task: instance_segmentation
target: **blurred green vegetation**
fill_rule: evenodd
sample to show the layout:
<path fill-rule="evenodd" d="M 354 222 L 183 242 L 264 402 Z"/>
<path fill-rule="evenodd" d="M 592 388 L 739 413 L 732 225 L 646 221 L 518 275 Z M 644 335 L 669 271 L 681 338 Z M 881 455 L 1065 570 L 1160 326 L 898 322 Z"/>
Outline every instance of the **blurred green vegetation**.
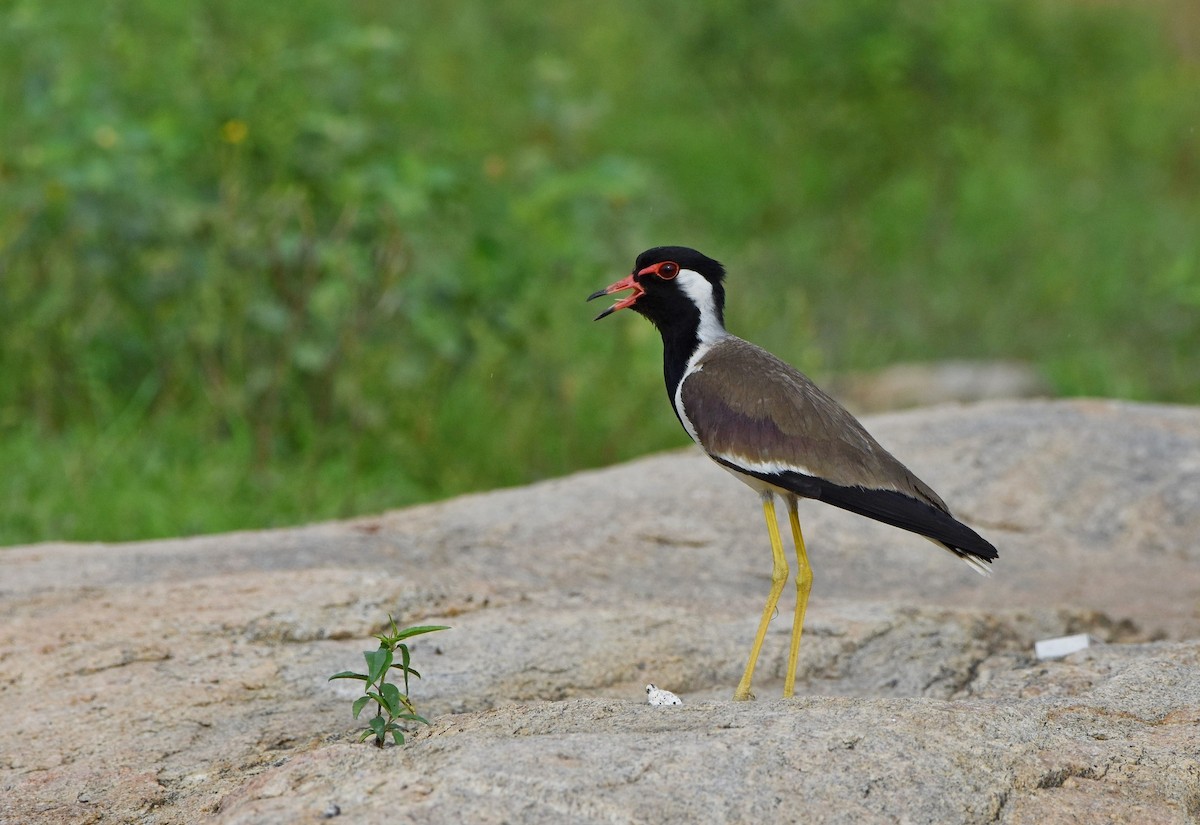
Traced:
<path fill-rule="evenodd" d="M 650 325 L 624 314 L 594 326 L 584 296 L 624 275 L 638 251 L 661 242 L 694 245 L 730 267 L 730 326 L 818 376 L 906 359 L 1014 357 L 1034 361 L 1063 393 L 1200 402 L 1200 61 L 1192 3 L 918 2 L 882 4 L 866 0 L 553 3 L 231 2 L 9 0 L 0 13 L 0 544 L 57 538 L 118 540 L 300 522 L 374 511 L 474 489 L 521 483 L 685 443 L 660 387 L 659 343 Z"/>

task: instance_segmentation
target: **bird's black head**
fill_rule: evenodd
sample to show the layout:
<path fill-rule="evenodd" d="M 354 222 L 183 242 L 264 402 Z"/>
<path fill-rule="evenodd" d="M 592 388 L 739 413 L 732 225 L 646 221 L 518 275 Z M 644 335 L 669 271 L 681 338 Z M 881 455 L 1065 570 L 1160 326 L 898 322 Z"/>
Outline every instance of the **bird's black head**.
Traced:
<path fill-rule="evenodd" d="M 725 272 L 721 263 L 691 248 L 678 246 L 664 246 L 650 249 L 639 255 L 629 276 L 589 296 L 588 300 L 627 290 L 633 290 L 632 294 L 618 301 L 599 315 L 596 321 L 620 309 L 630 308 L 649 319 L 662 330 L 679 323 L 714 323 L 723 328 L 724 289 L 722 283 Z"/>

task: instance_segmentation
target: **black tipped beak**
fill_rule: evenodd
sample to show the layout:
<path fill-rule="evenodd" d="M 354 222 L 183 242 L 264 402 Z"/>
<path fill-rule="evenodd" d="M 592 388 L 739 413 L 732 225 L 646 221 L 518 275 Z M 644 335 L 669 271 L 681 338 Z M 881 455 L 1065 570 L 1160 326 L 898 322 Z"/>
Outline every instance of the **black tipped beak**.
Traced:
<path fill-rule="evenodd" d="M 604 288 L 592 293 L 586 300 L 589 302 L 595 299 L 609 294 L 609 288 Z M 592 320 L 596 321 L 600 320 L 615 311 L 614 307 L 607 308 Z"/>
<path fill-rule="evenodd" d="M 607 295 L 628 290 L 633 290 L 632 294 L 618 301 L 597 316 L 594 320 L 598 321 L 618 310 L 630 307 L 644 294 L 644 288 L 636 281 L 635 276 L 631 275 L 624 279 L 591 294 L 586 300 L 589 301 Z"/>

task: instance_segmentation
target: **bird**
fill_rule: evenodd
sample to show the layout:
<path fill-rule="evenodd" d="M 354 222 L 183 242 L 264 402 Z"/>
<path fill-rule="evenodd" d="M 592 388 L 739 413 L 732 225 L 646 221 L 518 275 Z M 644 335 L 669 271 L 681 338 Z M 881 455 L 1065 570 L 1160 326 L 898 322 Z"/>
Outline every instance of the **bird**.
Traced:
<path fill-rule="evenodd" d="M 650 320 L 662 337 L 664 378 L 668 397 L 681 426 L 712 460 L 759 494 L 772 550 L 771 586 L 744 671 L 733 696 L 736 701 L 752 700 L 751 683 L 766 633 L 789 574 L 774 504 L 777 496 L 786 504 L 797 560 L 796 597 L 783 697 L 793 697 L 803 623 L 813 579 L 798 515 L 798 499 L 812 499 L 921 535 L 986 575 L 999 552 L 990 542 L 953 516 L 943 499 L 873 438 L 851 413 L 801 372 L 769 352 L 725 330 L 724 265 L 694 249 L 682 246 L 659 246 L 639 254 L 629 276 L 591 294 L 587 301 L 631 290 L 593 319 L 597 321 L 628 308 Z"/>

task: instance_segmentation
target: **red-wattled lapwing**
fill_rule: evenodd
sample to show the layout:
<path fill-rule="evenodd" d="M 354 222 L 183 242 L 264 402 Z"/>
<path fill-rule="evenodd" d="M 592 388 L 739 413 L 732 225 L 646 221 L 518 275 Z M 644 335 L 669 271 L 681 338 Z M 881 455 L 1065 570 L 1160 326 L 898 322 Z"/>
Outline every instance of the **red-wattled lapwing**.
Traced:
<path fill-rule="evenodd" d="M 663 340 L 666 389 L 675 412 L 687 434 L 719 465 L 760 493 L 773 552 L 771 588 L 746 667 L 733 699 L 749 700 L 752 676 L 765 635 L 789 572 L 773 506 L 777 493 L 786 501 L 797 555 L 797 599 L 783 696 L 792 696 L 804 617 L 812 579 L 797 513 L 797 498 L 812 498 L 927 537 L 985 574 L 998 552 L 989 542 L 953 517 L 940 496 L 882 447 L 847 410 L 795 369 L 764 350 L 727 332 L 724 326 L 724 268 L 720 263 L 688 247 L 657 247 L 639 255 L 630 275 L 587 298 L 633 290 L 599 315 L 596 320 L 627 307 L 653 321 Z"/>

